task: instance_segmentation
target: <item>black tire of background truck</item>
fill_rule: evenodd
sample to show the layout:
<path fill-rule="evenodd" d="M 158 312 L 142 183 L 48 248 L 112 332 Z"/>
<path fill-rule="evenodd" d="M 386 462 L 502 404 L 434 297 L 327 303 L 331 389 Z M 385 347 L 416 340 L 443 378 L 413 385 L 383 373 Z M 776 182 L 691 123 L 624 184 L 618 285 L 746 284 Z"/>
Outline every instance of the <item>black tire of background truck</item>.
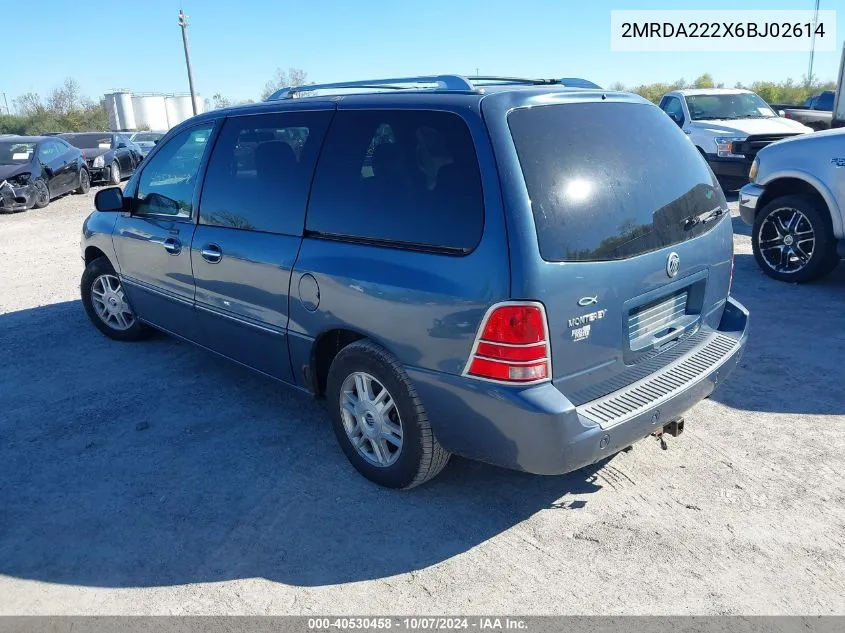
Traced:
<path fill-rule="evenodd" d="M 786 195 L 774 199 L 756 214 L 752 232 L 752 247 L 754 256 L 760 269 L 767 275 L 779 281 L 802 283 L 816 280 L 830 273 L 838 264 L 840 260 L 837 250 L 837 244 L 834 236 L 829 211 L 825 208 L 819 209 L 817 203 L 809 197 L 801 195 Z M 812 226 L 815 237 L 813 253 L 808 263 L 800 270 L 793 273 L 786 273 L 774 270 L 765 260 L 760 252 L 759 243 L 760 228 L 768 216 L 777 211 L 786 208 L 796 209 L 806 217 Z"/>
<path fill-rule="evenodd" d="M 336 437 L 343 451 L 350 462 L 363 476 L 376 483 L 390 488 L 409 489 L 424 483 L 439 474 L 448 463 L 450 455 L 439 443 L 433 433 L 425 410 L 414 387 L 402 366 L 387 350 L 369 340 L 361 340 L 351 344 L 341 350 L 333 361 L 328 375 L 326 395 Z M 353 372 L 365 371 L 383 384 L 393 398 L 401 420 L 402 430 L 402 449 L 395 463 L 388 466 L 377 466 L 368 462 L 356 450 L 344 429 L 340 402 L 342 384 Z"/>

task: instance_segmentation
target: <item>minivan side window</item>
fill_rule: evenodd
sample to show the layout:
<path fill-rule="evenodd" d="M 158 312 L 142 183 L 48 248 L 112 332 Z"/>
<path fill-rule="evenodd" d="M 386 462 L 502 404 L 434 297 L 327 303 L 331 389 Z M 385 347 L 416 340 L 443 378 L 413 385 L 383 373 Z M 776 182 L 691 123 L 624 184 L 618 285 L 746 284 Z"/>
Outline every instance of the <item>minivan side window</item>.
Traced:
<path fill-rule="evenodd" d="M 211 156 L 201 198 L 199 221 L 203 224 L 290 235 L 302 235 L 307 198 L 319 148 L 332 115 L 332 111 L 311 111 L 238 116 L 227 119 L 216 142 Z"/>
<path fill-rule="evenodd" d="M 203 155 L 213 128 L 213 122 L 185 130 L 171 139 L 155 154 L 142 171 L 134 204 L 134 214 L 138 215 L 173 216 L 183 218 L 190 218 L 192 214 L 194 189 Z"/>
<path fill-rule="evenodd" d="M 441 111 L 394 110 L 338 111 L 329 129 L 316 172 L 305 227 L 311 234 L 423 250 L 433 249 L 451 253 L 467 253 L 476 247 L 483 233 L 484 211 L 479 164 L 468 126 L 458 114 Z"/>

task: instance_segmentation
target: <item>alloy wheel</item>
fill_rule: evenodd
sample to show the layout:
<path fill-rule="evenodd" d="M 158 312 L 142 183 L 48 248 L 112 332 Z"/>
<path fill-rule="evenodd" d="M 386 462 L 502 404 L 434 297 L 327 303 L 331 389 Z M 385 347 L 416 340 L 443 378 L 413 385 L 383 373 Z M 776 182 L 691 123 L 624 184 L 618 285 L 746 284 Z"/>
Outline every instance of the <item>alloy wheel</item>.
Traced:
<path fill-rule="evenodd" d="M 365 372 L 355 372 L 346 377 L 342 385 L 339 404 L 344 428 L 350 441 L 360 455 L 369 462 L 380 467 L 386 467 L 395 463 L 401 453 L 403 442 L 403 427 L 395 401 L 384 385 L 371 375 Z"/>
<path fill-rule="evenodd" d="M 109 274 L 98 276 L 93 282 L 91 292 L 91 300 L 95 311 L 100 319 L 112 329 L 123 331 L 129 329 L 135 322 L 134 314 L 126 300 L 125 295 L 119 280 L 116 276 Z"/>
<path fill-rule="evenodd" d="M 772 211 L 760 225 L 758 236 L 758 248 L 763 261 L 774 271 L 786 274 L 792 274 L 803 270 L 812 258 L 815 247 L 816 236 L 812 225 L 806 215 L 797 209 L 786 207 Z"/>

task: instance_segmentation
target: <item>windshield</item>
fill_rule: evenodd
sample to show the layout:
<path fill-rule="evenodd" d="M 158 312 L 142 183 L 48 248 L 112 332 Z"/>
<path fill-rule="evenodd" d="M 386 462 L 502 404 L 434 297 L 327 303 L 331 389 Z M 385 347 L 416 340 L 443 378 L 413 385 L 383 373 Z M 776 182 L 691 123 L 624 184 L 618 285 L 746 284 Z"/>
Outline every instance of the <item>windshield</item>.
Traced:
<path fill-rule="evenodd" d="M 777 115 L 765 101 L 754 93 L 738 93 L 736 94 L 711 94 L 691 95 L 685 97 L 691 118 L 695 120 L 762 118 L 778 117 Z"/>
<path fill-rule="evenodd" d="M 146 133 L 138 133 L 132 136 L 132 140 L 137 143 L 138 142 L 153 142 L 162 138 L 162 134 L 148 132 Z"/>
<path fill-rule="evenodd" d="M 36 143 L 32 142 L 4 142 L 0 141 L 0 164 L 24 164 L 29 162 L 36 148 Z"/>
<path fill-rule="evenodd" d="M 112 137 L 107 134 L 80 134 L 76 135 L 69 135 L 63 137 L 66 141 L 78 148 L 83 149 L 110 149 L 112 146 Z"/>

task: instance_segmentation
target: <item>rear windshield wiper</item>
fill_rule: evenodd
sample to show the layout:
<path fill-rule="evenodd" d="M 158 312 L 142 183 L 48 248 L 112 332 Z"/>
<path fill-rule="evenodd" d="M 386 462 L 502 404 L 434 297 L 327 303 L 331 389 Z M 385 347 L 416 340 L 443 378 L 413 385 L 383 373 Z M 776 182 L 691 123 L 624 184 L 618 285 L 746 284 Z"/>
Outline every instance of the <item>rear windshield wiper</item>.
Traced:
<path fill-rule="evenodd" d="M 721 216 L 725 213 L 725 209 L 720 206 L 706 212 L 686 218 L 682 221 L 684 230 L 689 230 L 700 224 L 705 224 Z"/>

